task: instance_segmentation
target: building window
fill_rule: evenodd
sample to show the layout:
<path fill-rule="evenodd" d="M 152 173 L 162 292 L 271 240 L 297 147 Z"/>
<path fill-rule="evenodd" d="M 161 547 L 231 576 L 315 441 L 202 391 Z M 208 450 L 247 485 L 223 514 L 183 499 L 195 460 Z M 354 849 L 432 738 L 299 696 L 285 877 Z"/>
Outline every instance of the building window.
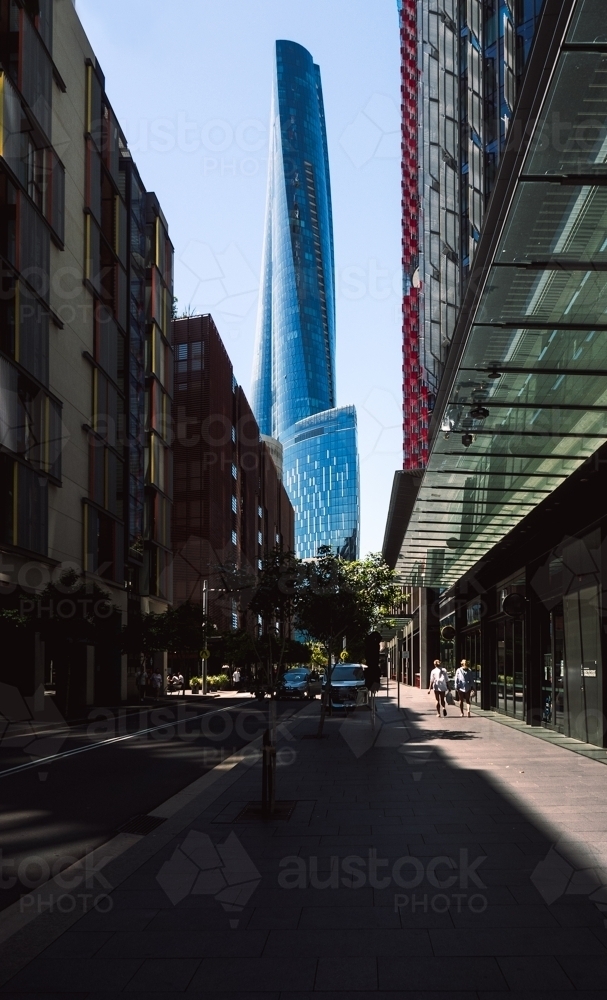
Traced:
<path fill-rule="evenodd" d="M 237 467 L 234 463 L 232 463 L 231 470 L 233 479 L 237 480 L 238 476 L 238 472 Z"/>
<path fill-rule="evenodd" d="M 39 476 L 34 470 L 13 461 L 8 455 L 0 455 L 0 541 L 18 546 L 43 555 L 47 555 L 48 515 L 48 483 L 46 479 Z"/>
<path fill-rule="evenodd" d="M 124 570 L 122 550 L 122 544 L 123 532 L 120 524 L 87 504 L 85 508 L 85 530 L 86 538 L 85 567 L 86 571 L 118 583 L 124 583 Z"/>
<path fill-rule="evenodd" d="M 263 544 L 263 535 L 261 531 L 258 531 L 258 544 L 261 545 Z"/>
<path fill-rule="evenodd" d="M 195 342 L 190 344 L 190 367 L 191 371 L 200 371 L 202 368 L 202 342 Z"/>
<path fill-rule="evenodd" d="M 232 544 L 236 546 L 237 544 L 237 534 L 236 530 L 232 530 L 231 535 Z"/>
<path fill-rule="evenodd" d="M 261 506 L 258 506 L 258 516 L 260 519 L 263 518 L 263 510 Z"/>
<path fill-rule="evenodd" d="M 233 495 L 232 496 L 231 501 L 231 505 L 233 513 L 237 515 L 238 509 L 238 504 L 237 497 Z"/>
<path fill-rule="evenodd" d="M 504 14 L 504 98 L 510 109 L 514 109 L 515 99 L 515 87 L 516 83 L 515 68 L 515 58 L 516 54 L 515 45 L 515 37 L 514 28 L 510 20 Z"/>
<path fill-rule="evenodd" d="M 187 353 L 188 347 L 187 343 L 176 345 L 176 372 L 182 374 L 187 373 Z"/>

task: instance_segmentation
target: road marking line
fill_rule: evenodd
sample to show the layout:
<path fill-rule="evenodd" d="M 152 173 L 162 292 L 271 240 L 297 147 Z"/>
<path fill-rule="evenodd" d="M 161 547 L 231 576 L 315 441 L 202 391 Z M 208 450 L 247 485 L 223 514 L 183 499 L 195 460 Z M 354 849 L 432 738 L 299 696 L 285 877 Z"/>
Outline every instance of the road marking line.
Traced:
<path fill-rule="evenodd" d="M 148 733 L 161 730 L 179 724 L 179 720 L 175 719 L 158 726 L 146 728 L 132 733 L 113 737 L 80 747 L 65 751 L 9 768 L 0 771 L 0 778 L 25 770 L 39 767 L 43 765 L 100 747 L 132 739 Z M 210 714 L 218 714 L 235 710 L 234 707 L 227 707 L 211 713 L 205 712 L 183 720 L 183 722 L 191 722 Z"/>

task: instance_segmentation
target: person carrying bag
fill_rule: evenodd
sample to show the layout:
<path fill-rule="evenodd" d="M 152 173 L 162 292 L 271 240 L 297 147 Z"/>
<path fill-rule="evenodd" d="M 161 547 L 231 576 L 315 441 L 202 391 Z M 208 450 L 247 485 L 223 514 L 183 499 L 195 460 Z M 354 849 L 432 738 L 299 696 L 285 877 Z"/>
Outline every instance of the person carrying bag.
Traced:
<path fill-rule="evenodd" d="M 467 705 L 467 717 L 471 717 L 470 700 L 474 685 L 474 678 L 467 660 L 463 659 L 456 672 L 455 679 L 455 690 L 460 704 L 461 716 L 464 717 L 464 701 Z"/>
<path fill-rule="evenodd" d="M 438 717 L 440 717 L 442 708 L 443 716 L 447 717 L 447 712 L 445 702 L 445 697 L 449 689 L 449 682 L 447 673 L 444 667 L 441 665 L 440 660 L 435 660 L 433 666 L 430 676 L 430 681 L 428 691 L 434 690 L 436 701 L 436 708 Z"/>

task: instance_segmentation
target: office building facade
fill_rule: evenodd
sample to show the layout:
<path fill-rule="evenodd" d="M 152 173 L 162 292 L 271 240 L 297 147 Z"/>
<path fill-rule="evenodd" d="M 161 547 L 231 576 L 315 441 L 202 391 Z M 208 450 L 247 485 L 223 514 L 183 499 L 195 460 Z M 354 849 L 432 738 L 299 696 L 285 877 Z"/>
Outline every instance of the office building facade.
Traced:
<path fill-rule="evenodd" d="M 298 554 L 315 555 L 320 545 L 330 544 L 340 552 L 358 550 L 358 467 L 355 412 L 352 407 L 336 410 L 335 359 L 335 285 L 332 217 L 326 128 L 319 68 L 307 50 L 292 41 L 278 41 L 272 103 L 266 225 L 262 264 L 262 277 L 252 387 L 253 408 L 262 432 L 284 443 L 285 483 L 297 512 L 296 547 Z M 320 449 L 302 487 L 304 452 L 298 445 L 310 428 L 299 424 L 315 417 L 319 427 L 340 425 L 348 448 L 355 449 L 347 455 L 348 490 L 339 503 L 349 505 L 348 514 L 342 519 L 346 536 L 337 527 L 339 516 L 333 518 L 334 530 L 319 510 L 329 513 L 330 491 L 326 496 L 324 482 L 333 482 L 333 458 Z M 318 462 L 325 471 L 317 476 Z"/>
<path fill-rule="evenodd" d="M 174 458 L 174 503 L 173 526 L 175 603 L 190 601 L 206 608 L 212 621 L 221 629 L 257 628 L 258 624 L 246 611 L 263 559 L 275 551 L 293 551 L 294 539 L 294 512 L 273 459 L 281 445 L 263 439 L 242 388 L 237 384 L 229 358 L 210 314 L 174 320 L 173 329 L 175 355 Z"/>
<path fill-rule="evenodd" d="M 543 0 L 443 0 L 438 5 L 427 0 L 398 0 L 401 42 L 402 169 L 403 358 L 403 392 L 404 470 L 424 469 L 428 455 L 428 424 L 449 351 L 462 296 L 480 235 L 485 208 L 490 197 L 541 10 Z"/>
<path fill-rule="evenodd" d="M 170 323 L 172 300 L 172 250 L 165 221 L 155 196 L 146 192 L 134 166 L 124 136 L 106 94 L 103 75 L 70 0 L 24 4 L 3 0 L 0 9 L 2 140 L 0 164 L 0 253 L 2 257 L 0 432 L 1 580 L 8 600 L 18 587 L 38 591 L 70 568 L 108 593 L 126 623 L 129 610 L 165 610 L 170 600 L 170 461 L 168 450 L 172 370 Z M 128 663 L 118 655 L 103 664 L 93 648 L 83 648 L 78 690 L 72 681 L 70 709 L 96 700 L 122 700 L 128 693 Z M 60 687 L 62 664 L 56 657 L 51 677 L 47 653 L 37 643 L 35 655 L 23 659 L 24 691 L 51 679 Z"/>
<path fill-rule="evenodd" d="M 465 656 L 474 668 L 480 707 L 602 747 L 606 742 L 605 626 L 605 559 L 604 470 L 607 429 L 605 422 L 605 251 L 607 150 L 607 106 L 602 97 L 605 68 L 604 5 L 588 0 L 567 5 L 545 0 L 493 183 L 493 196 L 486 207 L 429 428 L 429 458 L 408 507 L 392 506 L 404 536 L 395 560 L 402 582 L 433 595 L 425 626 L 419 613 L 410 630 L 412 649 L 417 641 L 421 684 L 427 679 L 431 652 L 455 663 Z"/>

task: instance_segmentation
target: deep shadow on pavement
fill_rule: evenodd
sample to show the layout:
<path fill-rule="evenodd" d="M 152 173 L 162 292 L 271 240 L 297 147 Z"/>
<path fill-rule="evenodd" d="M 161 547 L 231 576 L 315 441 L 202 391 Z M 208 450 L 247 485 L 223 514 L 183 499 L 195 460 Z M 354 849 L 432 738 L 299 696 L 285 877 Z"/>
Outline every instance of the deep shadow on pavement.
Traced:
<path fill-rule="evenodd" d="M 114 888 L 106 912 L 93 909 L 65 929 L 56 913 L 46 913 L 0 947 L 0 962 L 7 961 L 11 947 L 21 954 L 23 968 L 3 983 L 3 995 L 103 998 L 133 991 L 166 998 L 184 995 L 282 1000 L 330 997 L 489 1000 L 508 995 L 545 1000 L 559 994 L 597 1000 L 607 991 L 607 879 L 603 853 L 607 839 L 607 768 L 484 719 L 434 718 L 421 694 L 408 688 L 404 713 L 384 700 L 373 732 L 368 714 L 349 720 L 327 719 L 324 740 L 303 739 L 317 728 L 314 715 L 298 724 L 290 764 L 278 770 L 278 798 L 298 802 L 289 822 L 238 822 L 244 804 L 259 797 L 259 769 L 251 767 L 185 824 L 170 820 L 105 871 Z M 42 951 L 40 942 L 55 929 L 57 938 Z"/>

